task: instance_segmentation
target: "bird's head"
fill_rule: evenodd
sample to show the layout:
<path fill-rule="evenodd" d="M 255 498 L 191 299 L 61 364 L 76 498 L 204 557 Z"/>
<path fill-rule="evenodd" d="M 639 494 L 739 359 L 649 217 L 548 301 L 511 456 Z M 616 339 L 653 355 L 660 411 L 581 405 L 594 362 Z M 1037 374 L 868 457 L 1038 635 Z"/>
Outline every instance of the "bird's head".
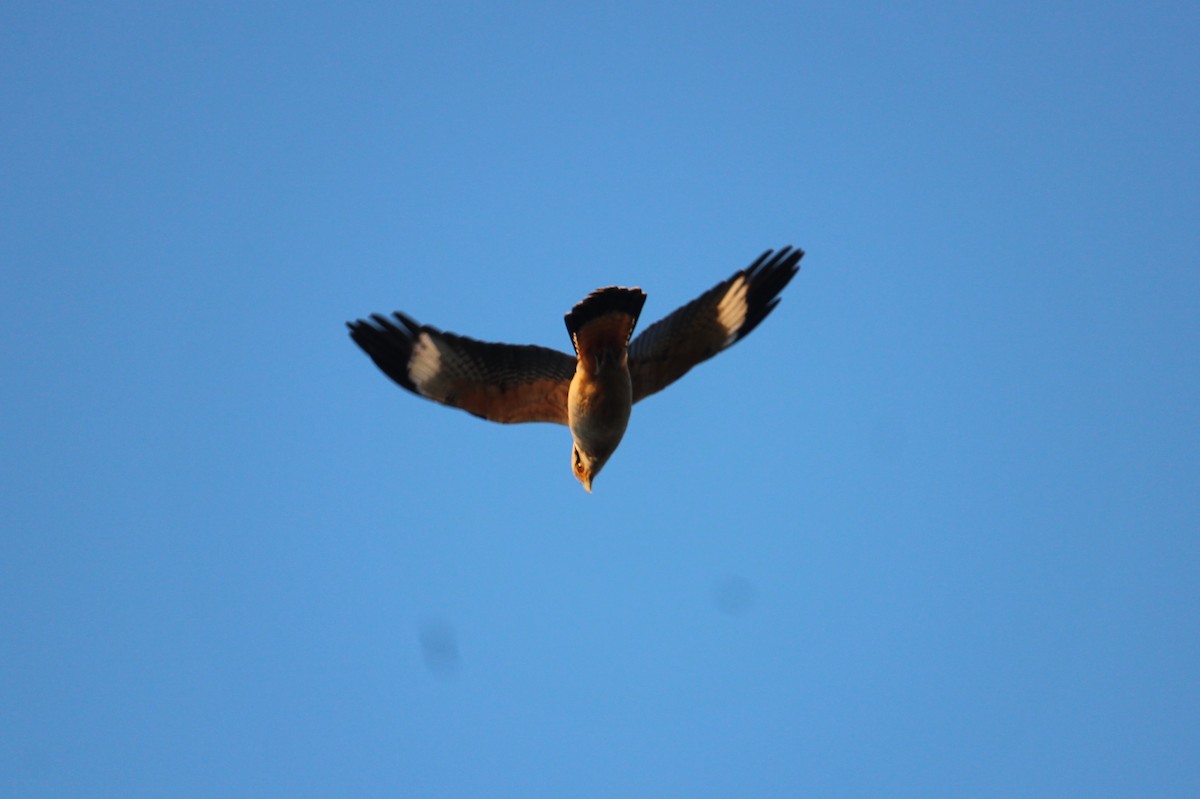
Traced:
<path fill-rule="evenodd" d="M 581 483 L 587 492 L 591 493 L 593 481 L 603 467 L 611 453 L 611 450 L 601 456 L 591 454 L 584 450 L 577 443 L 573 446 L 572 465 L 574 475 Z"/>

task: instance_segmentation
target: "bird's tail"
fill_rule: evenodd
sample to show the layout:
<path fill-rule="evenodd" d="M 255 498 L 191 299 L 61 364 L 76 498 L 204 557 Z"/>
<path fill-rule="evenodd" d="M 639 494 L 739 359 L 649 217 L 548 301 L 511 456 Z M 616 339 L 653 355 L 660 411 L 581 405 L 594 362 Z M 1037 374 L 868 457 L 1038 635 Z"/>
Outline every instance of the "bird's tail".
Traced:
<path fill-rule="evenodd" d="M 573 307 L 565 316 L 565 322 L 577 354 L 582 357 L 590 352 L 604 350 L 620 351 L 627 345 L 646 299 L 645 293 L 639 288 L 613 287 L 597 289 Z"/>

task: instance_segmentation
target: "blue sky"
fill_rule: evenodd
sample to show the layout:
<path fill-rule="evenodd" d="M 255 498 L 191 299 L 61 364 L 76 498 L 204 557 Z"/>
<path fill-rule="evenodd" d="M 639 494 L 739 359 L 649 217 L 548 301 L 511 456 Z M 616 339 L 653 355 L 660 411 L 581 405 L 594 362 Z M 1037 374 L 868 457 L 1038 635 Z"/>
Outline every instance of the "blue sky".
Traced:
<path fill-rule="evenodd" d="M 1192 3 L 959 4 L 421 4 L 7 4 L 0 12 L 1 495 L 0 500 L 0 791 L 23 797 L 396 796 L 450 797 L 1017 796 L 1187 797 L 1200 791 L 1200 107 L 1200 14 Z M 569 348 L 561 315 L 594 287 L 621 283 L 647 290 L 646 325 L 776 246 L 809 251 L 776 312 L 745 341 L 636 408 L 626 439 L 587 496 L 571 476 L 565 428 L 491 425 L 400 392 L 350 343 L 345 320 L 394 309 L 467 336 Z"/>

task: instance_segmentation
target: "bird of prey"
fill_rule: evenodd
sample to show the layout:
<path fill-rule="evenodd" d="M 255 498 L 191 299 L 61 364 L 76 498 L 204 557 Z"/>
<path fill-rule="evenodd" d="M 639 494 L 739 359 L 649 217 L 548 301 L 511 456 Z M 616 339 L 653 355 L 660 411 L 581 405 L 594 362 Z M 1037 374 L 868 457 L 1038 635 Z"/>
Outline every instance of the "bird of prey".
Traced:
<path fill-rule="evenodd" d="M 573 438 L 572 465 L 574 475 L 588 492 L 625 433 L 633 404 L 665 388 L 697 365 L 748 335 L 778 305 L 780 293 L 797 272 L 804 251 L 786 246 L 777 252 L 769 249 L 754 262 L 630 339 L 647 295 L 639 288 L 609 287 L 593 291 L 564 316 L 576 355 L 538 346 L 483 342 L 420 324 L 401 312 L 347 322 L 351 337 L 387 376 L 412 393 L 499 423 L 548 422 L 568 425 Z"/>

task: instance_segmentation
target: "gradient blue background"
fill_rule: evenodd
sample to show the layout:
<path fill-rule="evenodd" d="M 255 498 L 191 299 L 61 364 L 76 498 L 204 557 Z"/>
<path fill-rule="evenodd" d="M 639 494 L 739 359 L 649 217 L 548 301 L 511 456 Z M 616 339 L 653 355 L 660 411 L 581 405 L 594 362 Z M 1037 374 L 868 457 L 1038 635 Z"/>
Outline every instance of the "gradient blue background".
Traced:
<path fill-rule="evenodd" d="M 16 797 L 747 797 L 1195 797 L 1200 791 L 1200 17 L 1194 3 L 668 4 L 111 4 L 7 3 L 0 12 L 0 434 L 3 448 L 0 508 L 0 794 Z M 772 248 L 792 243 L 810 252 L 776 312 L 748 339 L 636 409 L 627 437 L 588 497 L 571 477 L 565 428 L 491 425 L 402 393 L 345 336 L 344 320 L 392 309 L 473 337 L 570 348 L 560 317 L 590 289 L 617 282 L 646 288 L 648 324 Z"/>

